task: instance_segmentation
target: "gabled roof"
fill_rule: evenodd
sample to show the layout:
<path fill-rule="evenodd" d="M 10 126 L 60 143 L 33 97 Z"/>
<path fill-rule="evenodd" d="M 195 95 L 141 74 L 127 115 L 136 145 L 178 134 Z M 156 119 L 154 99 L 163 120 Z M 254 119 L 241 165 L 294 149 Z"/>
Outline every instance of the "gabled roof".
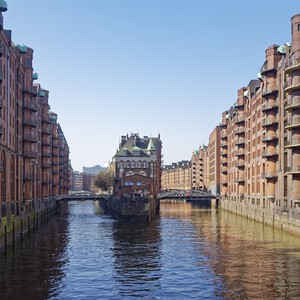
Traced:
<path fill-rule="evenodd" d="M 117 151 L 115 156 L 120 157 L 126 157 L 130 156 L 141 157 L 147 157 L 149 156 L 149 152 L 157 150 L 159 146 L 160 140 L 160 139 L 156 137 L 152 138 L 145 136 L 141 139 L 138 134 L 131 134 L 131 136 L 126 138 L 125 137 L 125 141 L 122 141 Z M 138 156 L 136 152 L 139 150 L 140 152 Z M 126 149 L 126 153 L 124 153 L 125 148 Z M 135 156 L 133 153 L 135 151 Z"/>

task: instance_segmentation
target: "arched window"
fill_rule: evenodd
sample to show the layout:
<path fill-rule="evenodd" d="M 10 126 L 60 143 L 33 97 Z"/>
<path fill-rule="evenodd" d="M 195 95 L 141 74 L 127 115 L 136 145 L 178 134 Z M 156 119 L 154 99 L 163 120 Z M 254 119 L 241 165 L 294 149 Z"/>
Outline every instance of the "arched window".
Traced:
<path fill-rule="evenodd" d="M 129 171 L 125 173 L 127 174 L 124 176 L 128 177 L 126 176 L 131 176 L 135 174 L 133 171 Z"/>

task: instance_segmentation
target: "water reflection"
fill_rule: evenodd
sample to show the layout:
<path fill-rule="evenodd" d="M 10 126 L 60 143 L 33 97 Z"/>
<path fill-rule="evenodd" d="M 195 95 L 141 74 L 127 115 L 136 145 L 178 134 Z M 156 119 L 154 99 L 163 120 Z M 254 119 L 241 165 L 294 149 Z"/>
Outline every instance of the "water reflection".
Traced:
<path fill-rule="evenodd" d="M 61 214 L 55 217 L 48 223 L 41 226 L 21 243 L 10 249 L 6 256 L 0 254 L 0 277 L 1 299 L 54 299 L 96 299 L 215 299 L 299 299 L 300 291 L 300 238 L 223 211 L 212 209 L 204 209 L 193 203 L 178 202 L 162 203 L 160 217 L 150 224 L 118 221 L 104 214 L 97 202 L 74 202 L 62 206 Z"/>
<path fill-rule="evenodd" d="M 59 284 L 63 279 L 65 275 L 64 271 L 64 267 L 68 262 L 68 258 L 66 254 L 65 249 L 68 239 L 66 233 L 68 225 L 67 219 L 60 219 L 58 223 L 58 217 L 54 217 L 50 222 L 39 227 L 37 231 L 31 233 L 29 237 L 24 237 L 23 241 L 16 244 L 14 248 L 9 248 L 7 254 L 0 256 L 0 281 L 1 299 L 47 299 L 51 296 L 57 297 L 57 288 Z"/>
<path fill-rule="evenodd" d="M 159 280 L 161 276 L 161 258 L 159 220 L 156 221 L 149 224 L 145 222 L 128 222 L 116 221 L 113 225 L 113 244 L 112 253 L 114 265 L 114 277 L 118 285 L 118 292 L 120 296 L 145 297 L 151 298 L 152 293 L 159 289 L 160 284 Z"/>

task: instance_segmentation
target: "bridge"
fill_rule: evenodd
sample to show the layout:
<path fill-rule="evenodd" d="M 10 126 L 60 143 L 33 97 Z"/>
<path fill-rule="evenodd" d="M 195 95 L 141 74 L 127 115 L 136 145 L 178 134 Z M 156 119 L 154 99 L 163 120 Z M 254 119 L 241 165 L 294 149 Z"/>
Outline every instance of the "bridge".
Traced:
<path fill-rule="evenodd" d="M 214 199 L 217 197 L 216 196 L 210 193 L 202 191 L 194 190 L 189 191 L 181 190 L 168 190 L 170 191 L 166 191 L 159 193 L 158 198 L 159 200 L 176 199 L 180 199 L 189 201 L 190 200 L 209 200 Z"/>
<path fill-rule="evenodd" d="M 77 193 L 72 193 L 70 194 L 57 196 L 56 199 L 57 202 L 66 201 L 74 201 L 79 200 L 83 201 L 88 200 L 107 200 L 109 199 L 109 195 L 107 194 L 98 194 L 90 192 L 79 192 Z"/>

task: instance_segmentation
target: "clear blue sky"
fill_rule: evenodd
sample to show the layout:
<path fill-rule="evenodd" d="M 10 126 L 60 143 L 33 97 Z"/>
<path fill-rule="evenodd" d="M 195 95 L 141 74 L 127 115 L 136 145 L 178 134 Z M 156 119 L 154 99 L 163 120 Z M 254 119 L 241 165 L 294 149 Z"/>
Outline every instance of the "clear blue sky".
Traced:
<path fill-rule="evenodd" d="M 50 108 L 56 112 L 70 148 L 70 157 L 74 170 L 82 171 L 82 167 L 110 162 L 118 146 L 120 136 L 132 132 L 139 132 L 141 136 L 161 134 L 165 164 L 191 158 L 192 151 L 208 141 L 209 134 L 220 121 L 222 112 L 230 107 L 237 100 L 237 90 L 255 79 L 265 59 L 265 50 L 269 45 L 291 42 L 291 16 L 300 13 L 300 0 L 281 1 L 277 0 L 109 0 L 54 0 L 50 1 L 36 0 L 7 0 L 8 10 L 4 15 L 4 28 L 11 29 L 14 44 L 24 44 L 34 49 L 34 69 L 39 75 L 39 83 L 50 92 Z"/>

